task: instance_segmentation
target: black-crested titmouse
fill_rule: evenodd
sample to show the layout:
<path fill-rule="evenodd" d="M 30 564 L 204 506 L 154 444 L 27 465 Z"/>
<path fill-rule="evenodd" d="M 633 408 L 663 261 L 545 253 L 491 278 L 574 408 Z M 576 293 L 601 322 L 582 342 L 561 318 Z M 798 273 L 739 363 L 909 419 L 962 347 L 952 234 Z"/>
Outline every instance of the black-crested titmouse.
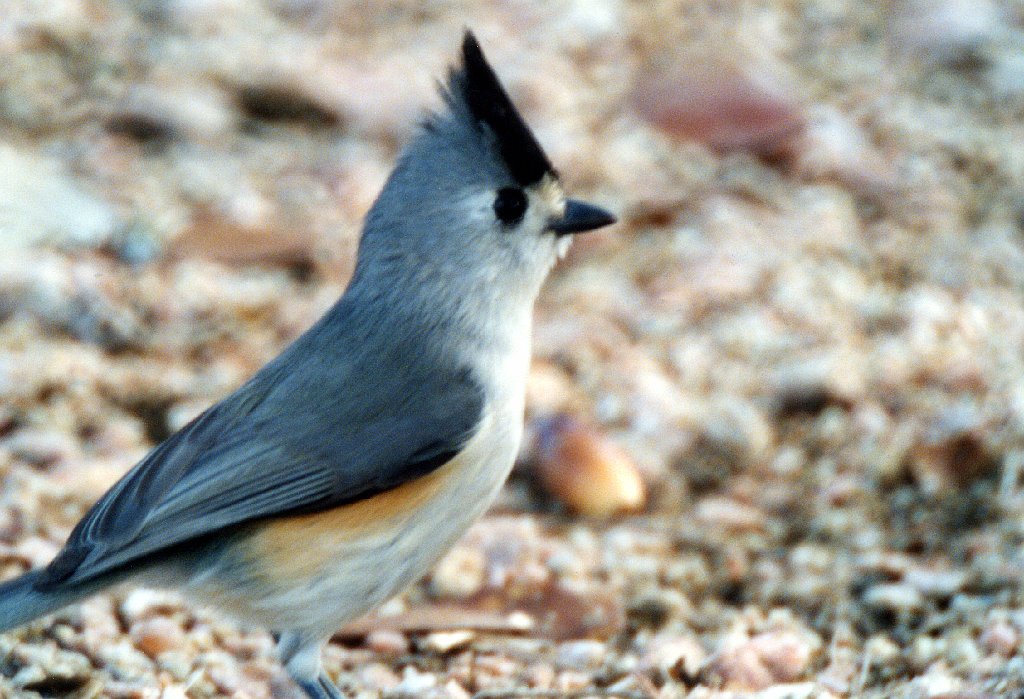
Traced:
<path fill-rule="evenodd" d="M 521 439 L 533 308 L 540 286 L 574 234 L 611 224 L 615 218 L 601 208 L 565 198 L 555 170 L 487 63 L 475 38 L 467 31 L 462 48 L 462 64 L 449 73 L 442 110 L 428 117 L 401 157 L 365 220 L 354 275 L 344 295 L 316 324 L 242 386 L 154 449 L 90 509 L 51 564 L 0 585 L 0 629 L 9 629 L 120 582 L 176 588 L 231 614 L 275 631 L 286 670 L 312 699 L 335 699 L 343 695 L 321 670 L 320 648 L 341 625 L 386 600 L 425 572 L 491 503 L 512 467 Z"/>

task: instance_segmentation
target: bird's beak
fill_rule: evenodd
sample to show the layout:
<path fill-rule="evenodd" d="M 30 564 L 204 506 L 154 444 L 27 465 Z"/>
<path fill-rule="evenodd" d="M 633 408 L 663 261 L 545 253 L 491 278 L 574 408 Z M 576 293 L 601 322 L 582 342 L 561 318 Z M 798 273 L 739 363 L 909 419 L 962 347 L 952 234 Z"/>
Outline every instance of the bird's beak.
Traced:
<path fill-rule="evenodd" d="M 549 229 L 558 235 L 575 234 L 597 229 L 616 222 L 615 216 L 600 207 L 572 199 L 567 199 L 564 214 L 561 218 L 553 219 L 549 224 Z"/>

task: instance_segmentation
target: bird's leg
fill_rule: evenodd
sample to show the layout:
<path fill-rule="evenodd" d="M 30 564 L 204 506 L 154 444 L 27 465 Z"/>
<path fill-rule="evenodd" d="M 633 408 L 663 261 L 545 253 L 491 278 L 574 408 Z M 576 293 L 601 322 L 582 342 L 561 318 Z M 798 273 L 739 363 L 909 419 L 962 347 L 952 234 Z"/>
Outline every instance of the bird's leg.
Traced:
<path fill-rule="evenodd" d="M 279 652 L 284 666 L 293 680 L 311 699 L 345 699 L 343 694 L 321 669 L 320 659 L 322 640 L 311 640 L 297 633 L 287 632 L 277 636 Z"/>
<path fill-rule="evenodd" d="M 321 673 L 317 679 L 310 681 L 296 679 L 297 685 L 312 699 L 345 699 L 345 697 L 333 682 L 328 678 L 326 674 Z"/>

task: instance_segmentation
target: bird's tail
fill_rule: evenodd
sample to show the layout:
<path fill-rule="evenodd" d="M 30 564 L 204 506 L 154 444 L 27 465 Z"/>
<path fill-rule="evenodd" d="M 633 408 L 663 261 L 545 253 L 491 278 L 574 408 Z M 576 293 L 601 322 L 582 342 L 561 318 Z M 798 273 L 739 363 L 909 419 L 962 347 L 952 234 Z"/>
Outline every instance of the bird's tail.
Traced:
<path fill-rule="evenodd" d="M 88 595 L 95 590 L 74 587 L 40 590 L 35 588 L 37 581 L 41 578 L 43 570 L 36 570 L 0 584 L 0 633 L 19 626 L 71 604 Z"/>

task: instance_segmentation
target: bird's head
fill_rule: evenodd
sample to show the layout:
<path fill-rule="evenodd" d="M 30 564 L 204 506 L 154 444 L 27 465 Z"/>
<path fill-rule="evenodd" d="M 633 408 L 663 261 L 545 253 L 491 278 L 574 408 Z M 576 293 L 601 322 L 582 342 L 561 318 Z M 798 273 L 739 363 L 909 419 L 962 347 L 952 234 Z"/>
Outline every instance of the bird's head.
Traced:
<path fill-rule="evenodd" d="M 614 223 L 614 217 L 599 207 L 567 198 L 554 167 L 488 64 L 475 37 L 467 31 L 462 46 L 461 64 L 451 70 L 442 90 L 443 108 L 429 116 L 403 154 L 367 217 L 357 265 L 357 277 L 374 269 L 401 284 L 411 278 L 414 283 L 429 283 L 431 275 L 449 278 L 433 280 L 465 293 L 477 293 L 482 285 L 507 296 L 528 296 L 531 304 L 545 276 L 560 256 L 564 254 L 573 235 Z"/>

